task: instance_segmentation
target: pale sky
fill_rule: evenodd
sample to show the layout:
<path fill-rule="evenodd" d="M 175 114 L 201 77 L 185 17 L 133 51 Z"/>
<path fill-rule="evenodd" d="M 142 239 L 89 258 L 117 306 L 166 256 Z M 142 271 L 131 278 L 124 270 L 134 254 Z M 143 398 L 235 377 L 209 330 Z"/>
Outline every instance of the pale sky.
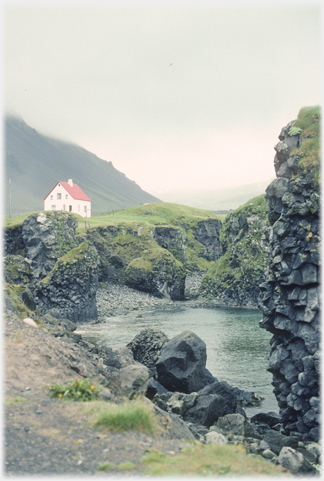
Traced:
<path fill-rule="evenodd" d="M 261 2 L 176 1 L 170 2 L 109 1 L 103 2 L 60 2 L 16 2 L 6 1 L 3 18 L 4 31 L 4 112 L 20 115 L 29 126 L 44 134 L 76 143 L 108 161 L 151 194 L 156 195 L 169 191 L 211 190 L 265 181 L 274 177 L 273 159 L 280 129 L 296 117 L 302 106 L 320 104 L 320 33 L 321 21 L 320 2 L 277 1 Z"/>

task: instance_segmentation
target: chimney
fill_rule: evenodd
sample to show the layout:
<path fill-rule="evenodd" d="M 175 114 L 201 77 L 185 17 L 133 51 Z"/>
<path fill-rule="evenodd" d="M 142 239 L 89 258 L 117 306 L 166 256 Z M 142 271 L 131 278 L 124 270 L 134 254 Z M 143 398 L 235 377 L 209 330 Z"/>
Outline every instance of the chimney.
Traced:
<path fill-rule="evenodd" d="M 73 186 L 73 181 L 74 180 L 70 179 L 69 178 L 68 183 L 72 188 Z"/>

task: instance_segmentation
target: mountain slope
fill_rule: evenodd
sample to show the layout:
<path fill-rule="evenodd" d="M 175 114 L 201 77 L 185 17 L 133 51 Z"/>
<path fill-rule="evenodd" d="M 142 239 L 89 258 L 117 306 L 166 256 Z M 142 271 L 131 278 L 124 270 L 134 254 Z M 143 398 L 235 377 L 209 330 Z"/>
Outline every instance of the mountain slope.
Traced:
<path fill-rule="evenodd" d="M 133 181 L 127 178 L 124 174 L 113 167 L 112 163 L 99 158 L 94 154 L 77 145 L 65 142 L 41 135 L 36 130 L 31 128 L 21 119 L 7 116 L 5 124 L 5 181 L 6 185 L 5 206 L 5 213 L 7 217 L 9 210 L 8 182 L 11 178 L 11 215 L 43 209 L 43 199 L 59 180 L 66 181 L 71 178 L 79 185 L 92 200 L 92 214 L 95 215 L 115 209 L 132 207 L 147 202 L 161 202 L 157 198 L 144 191 Z"/>

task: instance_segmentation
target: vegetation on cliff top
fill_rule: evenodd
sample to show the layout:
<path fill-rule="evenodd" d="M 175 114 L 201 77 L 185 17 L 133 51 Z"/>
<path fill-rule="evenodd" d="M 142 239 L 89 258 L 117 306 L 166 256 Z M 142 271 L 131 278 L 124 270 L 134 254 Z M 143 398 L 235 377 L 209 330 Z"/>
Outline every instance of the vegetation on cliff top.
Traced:
<path fill-rule="evenodd" d="M 301 142 L 301 145 L 292 150 L 290 156 L 299 157 L 299 166 L 305 174 L 314 171 L 314 182 L 317 187 L 320 181 L 320 153 L 321 113 L 320 106 L 314 106 L 312 107 L 303 107 L 299 112 L 298 117 L 292 128 L 293 129 L 298 129 Z"/>

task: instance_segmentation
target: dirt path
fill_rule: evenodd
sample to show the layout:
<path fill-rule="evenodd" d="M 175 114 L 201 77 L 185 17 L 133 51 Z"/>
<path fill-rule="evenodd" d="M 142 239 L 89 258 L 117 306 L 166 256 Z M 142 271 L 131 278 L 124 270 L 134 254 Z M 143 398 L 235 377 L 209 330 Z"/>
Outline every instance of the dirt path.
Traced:
<path fill-rule="evenodd" d="M 140 474 L 143 468 L 140 459 L 151 449 L 172 455 L 178 454 L 185 446 L 184 441 L 153 437 L 137 432 L 129 432 L 118 434 L 89 427 L 85 415 L 80 412 L 80 403 L 63 403 L 60 399 L 50 398 L 48 386 L 53 382 L 65 383 L 79 376 L 72 367 L 81 363 L 94 378 L 100 378 L 100 366 L 88 357 L 86 351 L 49 334 L 43 329 L 32 327 L 17 318 L 4 316 L 4 340 L 5 362 L 4 397 L 5 402 L 4 417 L 4 473 L 9 476 L 30 474 L 49 475 L 77 474 L 106 476 L 117 475 L 133 475 Z M 115 469 L 108 472 L 98 471 L 98 466 L 105 463 L 112 463 L 118 466 L 127 462 L 134 463 L 135 467 L 132 471 L 122 471 Z"/>

